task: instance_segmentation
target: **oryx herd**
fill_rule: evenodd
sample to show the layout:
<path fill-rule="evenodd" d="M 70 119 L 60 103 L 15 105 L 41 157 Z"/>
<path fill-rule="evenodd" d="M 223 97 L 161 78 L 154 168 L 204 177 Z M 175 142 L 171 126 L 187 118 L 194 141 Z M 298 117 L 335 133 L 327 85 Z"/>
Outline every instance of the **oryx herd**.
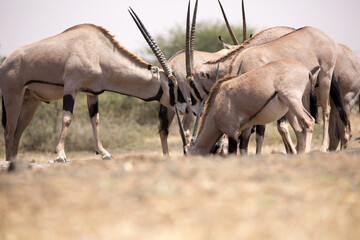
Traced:
<path fill-rule="evenodd" d="M 346 46 L 338 43 L 322 30 L 311 27 L 296 29 L 289 27 L 275 27 L 264 30 L 246 40 L 246 25 L 243 17 L 244 42 L 239 44 L 229 25 L 223 8 L 218 0 L 233 41 L 233 45 L 223 42 L 225 48 L 215 53 L 194 50 L 195 27 L 198 4 L 196 0 L 192 21 L 190 19 L 190 0 L 188 6 L 186 29 L 186 49 L 177 53 L 168 61 L 135 12 L 129 7 L 130 14 L 161 65 L 162 69 L 146 62 L 120 45 L 106 29 L 92 24 L 83 24 L 72 27 L 59 34 L 20 48 L 7 57 L 0 67 L 0 86 L 2 94 L 2 121 L 4 129 L 6 160 L 16 160 L 20 138 L 41 102 L 50 102 L 63 98 L 62 127 L 59 142 L 56 148 L 57 162 L 67 162 L 64 146 L 67 131 L 71 123 L 75 98 L 78 91 L 87 94 L 88 108 L 94 136 L 95 150 L 104 159 L 111 159 L 111 155 L 102 145 L 99 134 L 98 95 L 107 91 L 133 96 L 146 101 L 160 101 L 159 122 L 158 128 L 164 155 L 169 153 L 167 141 L 168 129 L 176 113 L 183 142 L 183 151 L 192 154 L 207 154 L 214 152 L 223 139 L 222 135 L 227 135 L 229 142 L 228 153 L 236 153 L 238 142 L 241 154 L 247 154 L 248 142 L 253 129 L 256 129 L 257 153 L 261 153 L 265 124 L 277 121 L 279 130 L 288 153 L 307 152 L 311 151 L 311 141 L 319 103 L 323 114 L 323 137 L 321 151 L 335 150 L 341 141 L 341 149 L 346 149 L 351 138 L 349 115 L 353 106 L 360 96 L 360 58 Z M 288 121 L 295 132 L 297 142 L 295 147 L 291 140 L 287 125 Z M 193 135 L 189 144 L 191 129 L 194 124 Z M 184 116 L 180 121 L 179 113 Z"/>

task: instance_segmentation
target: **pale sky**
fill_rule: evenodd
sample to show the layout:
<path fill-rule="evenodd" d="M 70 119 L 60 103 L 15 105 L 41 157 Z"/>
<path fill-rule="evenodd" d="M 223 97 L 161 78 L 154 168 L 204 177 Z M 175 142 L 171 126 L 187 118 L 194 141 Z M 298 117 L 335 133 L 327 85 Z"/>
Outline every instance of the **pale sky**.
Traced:
<path fill-rule="evenodd" d="M 140 55 L 140 49 L 147 45 L 127 11 L 128 6 L 132 7 L 143 21 L 153 36 L 168 30 L 177 23 L 185 25 L 187 5 L 187 0 L 67 0 L 56 1 L 48 0 L 0 0 L 0 56 L 7 56 L 16 49 L 20 47 L 59 33 L 72 26 L 83 23 L 91 23 L 102 26 L 110 31 L 121 44 L 134 53 Z M 317 27 L 325 31 L 338 42 L 348 45 L 360 56 L 360 0 L 245 0 L 246 15 L 248 26 L 255 28 L 257 32 L 269 27 L 280 26 L 288 26 L 296 28 L 307 26 Z M 198 21 L 203 20 L 223 21 L 220 9 L 217 0 L 199 0 Z M 241 24 L 241 0 L 221 0 L 231 24 Z"/>

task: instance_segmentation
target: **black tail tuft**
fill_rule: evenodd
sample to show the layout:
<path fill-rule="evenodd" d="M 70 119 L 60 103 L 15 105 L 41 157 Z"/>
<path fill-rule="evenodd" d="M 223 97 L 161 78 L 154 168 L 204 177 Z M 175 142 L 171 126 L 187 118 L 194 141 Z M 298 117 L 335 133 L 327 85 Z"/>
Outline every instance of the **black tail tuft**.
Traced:
<path fill-rule="evenodd" d="M 349 126 L 349 120 L 344 107 L 341 101 L 341 97 L 339 87 L 334 74 L 333 75 L 331 81 L 330 95 L 332 100 L 336 107 L 339 113 L 339 115 L 342 121 L 345 125 L 345 126 Z"/>
<path fill-rule="evenodd" d="M 318 112 L 317 97 L 313 88 L 312 88 L 310 92 L 310 112 L 311 116 L 315 119 L 315 123 L 318 123 Z"/>
<path fill-rule="evenodd" d="M 6 127 L 7 117 L 5 108 L 4 99 L 2 95 L 2 124 L 4 128 Z"/>

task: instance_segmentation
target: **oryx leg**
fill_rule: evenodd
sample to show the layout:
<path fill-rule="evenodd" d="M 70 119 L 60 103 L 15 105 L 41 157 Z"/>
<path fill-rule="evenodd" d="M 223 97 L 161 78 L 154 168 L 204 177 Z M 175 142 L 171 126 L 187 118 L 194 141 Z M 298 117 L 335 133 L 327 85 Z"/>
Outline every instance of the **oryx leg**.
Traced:
<path fill-rule="evenodd" d="M 337 124 L 339 131 L 339 135 L 341 142 L 341 149 L 347 149 L 348 146 L 351 138 L 352 136 L 351 129 L 351 125 L 350 120 L 347 127 L 341 120 L 339 115 L 338 113 Z M 350 116 L 351 110 L 350 108 L 350 104 L 346 104 L 345 102 L 344 106 L 347 116 Z"/>
<path fill-rule="evenodd" d="M 11 153 L 12 156 L 16 156 L 18 151 L 19 142 L 23 132 L 29 124 L 31 121 L 37 109 L 41 102 L 33 97 L 29 95 L 24 101 L 22 105 L 20 114 L 15 132 L 14 137 Z"/>
<path fill-rule="evenodd" d="M 228 153 L 231 154 L 237 154 L 237 145 L 238 141 L 237 140 L 230 137 L 228 137 Z"/>
<path fill-rule="evenodd" d="M 191 108 L 189 112 L 189 109 L 188 112 L 184 114 L 182 120 L 183 128 L 185 132 L 186 140 L 187 138 L 188 143 L 190 143 L 191 133 L 191 127 L 193 126 L 194 122 L 194 116 L 191 111 Z M 188 147 L 189 146 L 186 146 L 186 150 Z M 181 135 L 181 132 L 180 133 Z"/>
<path fill-rule="evenodd" d="M 12 150 L 14 141 L 14 137 L 22 106 L 23 98 L 23 94 L 22 92 L 16 93 L 12 93 L 10 96 L 7 92 L 3 92 L 3 97 L 6 114 L 6 125 L 4 131 L 5 146 L 6 152 L 6 161 L 14 160 L 16 159 L 16 155 L 12 155 Z"/>
<path fill-rule="evenodd" d="M 266 127 L 266 125 L 256 125 L 256 154 L 261 154 L 262 150 L 262 147 L 264 139 L 264 135 Z"/>
<path fill-rule="evenodd" d="M 330 91 L 332 70 L 330 72 L 326 73 L 322 71 L 320 71 L 318 79 L 320 92 L 319 90 L 319 93 L 320 97 L 319 101 L 323 111 L 323 136 L 322 145 L 320 149 L 322 152 L 326 152 L 329 146 L 329 124 L 330 108 L 331 110 L 329 97 Z"/>
<path fill-rule="evenodd" d="M 248 146 L 250 137 L 252 132 L 252 128 L 247 128 L 249 129 L 244 129 L 241 133 L 239 137 L 240 142 L 239 143 L 239 148 L 241 156 L 246 156 L 248 153 Z"/>
<path fill-rule="evenodd" d="M 175 112 L 171 111 L 168 110 L 165 106 L 161 105 L 160 104 L 159 115 L 158 113 L 159 122 L 158 127 L 161 143 L 164 156 L 169 154 L 168 146 L 168 142 L 167 140 L 169 132 L 169 127 L 175 115 Z"/>
<path fill-rule="evenodd" d="M 289 130 L 287 125 L 286 116 L 284 116 L 278 120 L 277 123 L 277 127 L 278 131 L 280 134 L 284 143 L 284 144 L 286 151 L 287 154 L 296 154 L 296 149 L 291 139 Z"/>
<path fill-rule="evenodd" d="M 285 98 L 281 98 L 284 103 L 289 107 L 289 111 L 286 115 L 296 134 L 297 138 L 297 145 L 296 149 L 298 153 L 303 152 L 310 152 L 311 148 L 311 143 L 313 131 L 315 120 L 310 114 L 304 107 L 301 100 Z M 296 119 L 299 122 L 296 125 Z M 296 118 L 293 118 L 295 114 Z"/>
<path fill-rule="evenodd" d="M 66 162 L 66 156 L 64 147 L 66 135 L 68 129 L 71 123 L 72 119 L 73 109 L 75 101 L 76 92 L 69 94 L 65 94 L 63 98 L 63 105 L 62 124 L 62 128 L 60 136 L 59 142 L 56 148 L 57 157 L 56 161 L 59 162 Z"/>
<path fill-rule="evenodd" d="M 98 96 L 96 95 L 87 95 L 87 102 L 90 119 L 92 125 L 94 141 L 95 146 L 95 150 L 97 154 L 100 154 L 102 159 L 112 159 L 112 157 L 110 153 L 104 149 L 100 139 L 99 128 L 99 119 L 98 100 Z"/>
<path fill-rule="evenodd" d="M 334 107 L 331 111 L 330 113 L 329 124 L 329 137 L 330 141 L 329 146 L 329 151 L 335 151 L 337 148 L 340 141 L 339 130 L 337 121 L 338 115 Z"/>

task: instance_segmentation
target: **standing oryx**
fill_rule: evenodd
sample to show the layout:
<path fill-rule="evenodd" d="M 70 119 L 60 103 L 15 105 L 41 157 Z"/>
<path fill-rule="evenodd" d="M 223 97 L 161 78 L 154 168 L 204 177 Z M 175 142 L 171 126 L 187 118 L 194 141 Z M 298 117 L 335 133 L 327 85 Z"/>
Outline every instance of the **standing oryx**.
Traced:
<path fill-rule="evenodd" d="M 206 95 L 201 86 L 207 83 L 212 85 L 214 80 L 213 74 L 215 73 L 214 67 L 220 62 L 220 78 L 227 74 L 234 75 L 238 73 L 239 66 L 241 65 L 241 69 L 240 73 L 244 73 L 258 67 L 270 62 L 282 59 L 294 59 L 304 64 L 310 70 L 316 66 L 320 66 L 320 71 L 318 77 L 318 81 L 320 92 L 320 103 L 323 109 L 324 125 L 322 151 L 327 151 L 329 142 L 328 132 L 330 108 L 329 97 L 330 87 L 335 86 L 331 84 L 333 73 L 335 67 L 337 52 L 337 43 L 330 37 L 319 29 L 309 27 L 305 27 L 289 33 L 273 41 L 257 46 L 245 49 L 238 47 L 229 52 L 226 56 L 206 64 L 198 65 L 195 69 L 194 79 L 189 79 L 201 94 Z M 341 112 L 341 116 L 346 125 L 349 123 L 340 101 L 336 101 L 338 104 L 338 108 Z M 336 94 L 331 96 L 335 97 Z"/>
<path fill-rule="evenodd" d="M 301 130 L 297 135 L 298 144 L 297 147 L 298 152 L 309 152 L 313 130 L 314 123 L 314 119 L 304 107 L 302 103 L 303 94 L 307 95 L 314 91 L 315 81 L 306 66 L 294 60 L 288 59 L 271 62 L 271 63 L 252 70 L 242 75 L 233 77 L 229 76 L 217 81 L 211 90 L 205 106 L 205 110 L 196 142 L 190 147 L 189 152 L 192 154 L 209 154 L 216 141 L 220 138 L 222 134 L 226 134 L 230 138 L 237 139 L 240 132 L 254 125 L 269 123 L 275 121 L 288 112 L 292 112 L 297 118 L 300 124 Z M 310 94 L 310 100 L 311 104 L 316 105 L 316 99 L 315 94 Z M 320 67 L 315 67 L 312 72 L 317 72 Z M 292 87 L 296 84 L 296 88 Z"/>
<path fill-rule="evenodd" d="M 98 123 L 99 119 L 98 106 L 98 95 L 105 91 L 109 91 L 136 97 L 148 101 L 156 100 L 165 106 L 172 109 L 176 105 L 177 87 L 176 79 L 164 56 L 133 11 L 129 10 L 136 23 L 163 67 L 163 71 L 142 60 L 121 46 L 108 31 L 101 27 L 90 24 L 77 25 L 57 35 L 18 49 L 9 56 L 0 67 L 0 87 L 2 91 L 3 115 L 3 124 L 5 128 L 5 134 L 6 160 L 11 160 L 16 158 L 20 138 L 24 130 L 30 122 L 37 108 L 41 102 L 48 102 L 63 98 L 62 129 L 59 142 L 56 148 L 58 161 L 65 162 L 66 158 L 64 147 L 64 143 L 67 130 L 71 122 L 75 97 L 78 91 L 87 94 L 89 110 L 95 141 L 95 150 L 101 154 L 102 158 L 112 157 L 102 146 L 99 138 Z"/>

